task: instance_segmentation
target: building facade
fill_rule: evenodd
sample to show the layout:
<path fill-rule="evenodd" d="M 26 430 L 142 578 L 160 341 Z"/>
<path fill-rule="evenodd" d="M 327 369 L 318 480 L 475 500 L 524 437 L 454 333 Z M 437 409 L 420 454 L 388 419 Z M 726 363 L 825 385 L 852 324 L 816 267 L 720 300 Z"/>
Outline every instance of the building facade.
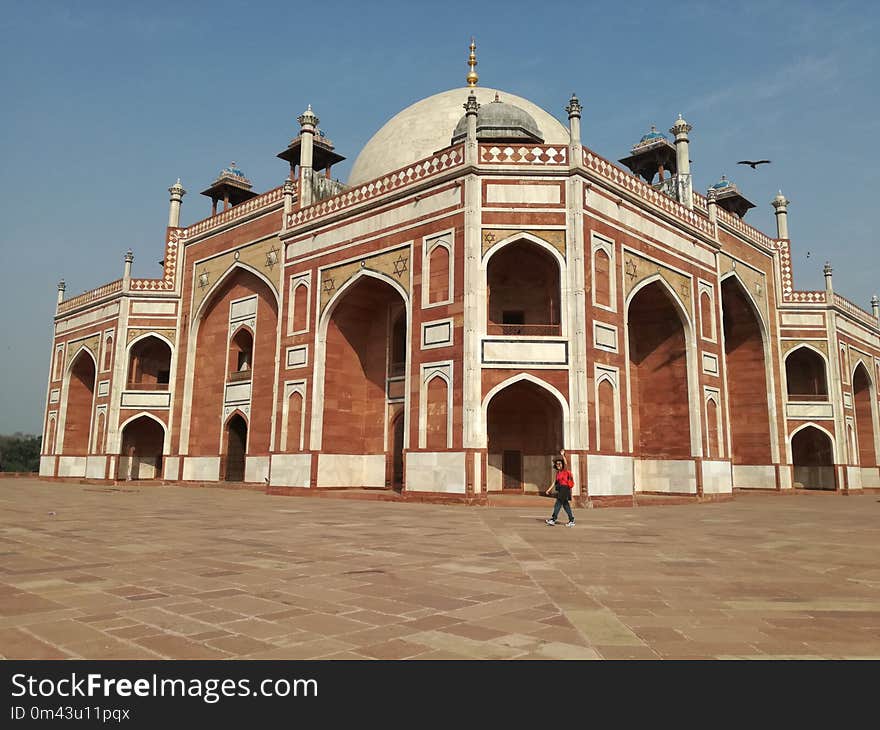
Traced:
<path fill-rule="evenodd" d="M 792 279 L 787 199 L 775 197 L 776 236 L 767 236 L 742 220 L 752 204 L 725 178 L 702 195 L 692 189 L 689 124 L 679 117 L 666 136 L 653 129 L 618 166 L 581 145 L 579 100 L 568 101 L 568 126 L 525 99 L 477 85 L 473 52 L 467 86 L 421 100 L 392 118 L 363 148 L 345 185 L 330 177 L 339 156 L 310 107 L 299 118 L 300 132 L 278 156 L 290 166 L 282 185 L 259 195 L 234 162 L 202 193 L 212 200 L 211 216 L 181 227 L 182 185 L 172 185 L 162 278 L 132 279 L 129 252 L 121 279 L 67 300 L 60 283 L 45 414 L 41 475 L 46 477 L 254 483 L 276 493 L 351 487 L 391 489 L 412 497 L 482 502 L 492 492 L 537 492 L 550 482 L 550 457 L 565 450 L 582 500 L 627 500 L 640 493 L 730 495 L 733 489 L 878 489 L 880 337 L 876 296 L 869 314 L 836 293 L 827 264 L 825 291 L 796 291 Z"/>

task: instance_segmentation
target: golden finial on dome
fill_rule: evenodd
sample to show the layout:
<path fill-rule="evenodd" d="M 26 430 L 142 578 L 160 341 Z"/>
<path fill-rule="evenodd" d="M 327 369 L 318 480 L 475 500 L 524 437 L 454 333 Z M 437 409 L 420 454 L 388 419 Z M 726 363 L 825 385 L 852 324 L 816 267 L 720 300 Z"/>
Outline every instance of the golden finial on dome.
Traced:
<path fill-rule="evenodd" d="M 475 87 L 478 80 L 478 75 L 475 70 L 477 63 L 475 49 L 476 51 L 476 46 L 473 37 L 472 37 L 470 45 L 470 52 L 468 62 L 470 69 L 466 77 L 467 83 L 469 87 Z"/>

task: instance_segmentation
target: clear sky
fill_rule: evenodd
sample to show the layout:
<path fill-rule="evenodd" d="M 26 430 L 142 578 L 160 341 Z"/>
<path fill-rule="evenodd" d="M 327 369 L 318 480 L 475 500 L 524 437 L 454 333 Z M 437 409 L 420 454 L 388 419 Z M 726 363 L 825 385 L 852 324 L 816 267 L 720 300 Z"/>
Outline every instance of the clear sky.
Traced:
<path fill-rule="evenodd" d="M 691 155 L 696 189 L 703 191 L 726 173 L 757 206 L 745 220 L 774 236 L 775 226 L 769 201 L 780 187 L 789 199 L 796 287 L 821 290 L 823 261 L 833 262 L 835 289 L 864 308 L 880 285 L 880 239 L 873 225 L 878 201 L 878 43 L 880 2 L 859 2 L 636 2 L 446 0 L 442 2 L 190 2 L 0 1 L 0 165 L 0 249 L 2 253 L 0 403 L 0 433 L 41 430 L 57 280 L 65 278 L 68 297 L 121 277 L 125 249 L 134 249 L 134 276 L 158 276 L 168 209 L 167 189 L 179 176 L 188 191 L 181 216 L 184 226 L 208 215 L 210 202 L 198 194 L 234 159 L 260 192 L 281 184 L 288 166 L 275 156 L 297 132 L 296 117 L 311 103 L 326 133 L 348 159 L 336 172 L 344 181 L 360 148 L 387 119 L 419 98 L 464 85 L 468 40 L 477 37 L 480 83 L 529 98 L 564 121 L 567 98 L 576 90 L 584 107 L 583 143 L 609 159 L 622 158 L 652 123 L 665 132 L 680 112 L 692 124 Z M 773 160 L 755 171 L 734 163 L 749 157 Z"/>

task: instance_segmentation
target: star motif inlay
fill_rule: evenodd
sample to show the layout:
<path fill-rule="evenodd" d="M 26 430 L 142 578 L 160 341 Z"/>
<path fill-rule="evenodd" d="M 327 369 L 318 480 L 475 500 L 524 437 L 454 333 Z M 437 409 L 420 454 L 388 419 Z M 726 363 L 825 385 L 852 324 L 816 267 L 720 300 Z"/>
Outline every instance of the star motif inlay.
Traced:
<path fill-rule="evenodd" d="M 636 277 L 637 273 L 637 268 L 635 263 L 631 260 L 627 260 L 625 266 L 625 270 L 626 276 L 630 279 L 631 283 Z"/>
<path fill-rule="evenodd" d="M 489 232 L 484 235 L 484 241 L 490 245 L 495 242 L 496 238 L 495 234 L 493 232 Z"/>
<path fill-rule="evenodd" d="M 198 283 L 200 288 L 203 289 L 208 286 L 209 282 L 209 274 L 207 270 L 202 270 L 198 277 Z"/>
<path fill-rule="evenodd" d="M 407 260 L 403 253 L 398 258 L 398 259 L 394 261 L 394 273 L 399 279 L 408 269 L 407 264 Z"/>
<path fill-rule="evenodd" d="M 266 254 L 266 261 L 265 266 L 271 270 L 273 269 L 274 265 L 276 265 L 278 261 L 278 255 L 279 251 L 274 245 Z"/>
<path fill-rule="evenodd" d="M 325 279 L 322 287 L 324 291 L 329 294 L 335 290 L 335 285 L 334 281 L 332 277 Z"/>

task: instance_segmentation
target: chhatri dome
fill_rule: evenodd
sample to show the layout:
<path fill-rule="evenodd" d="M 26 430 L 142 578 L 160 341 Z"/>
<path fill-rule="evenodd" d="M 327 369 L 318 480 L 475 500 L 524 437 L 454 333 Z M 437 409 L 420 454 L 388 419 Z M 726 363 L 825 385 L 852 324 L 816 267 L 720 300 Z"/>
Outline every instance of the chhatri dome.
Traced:
<path fill-rule="evenodd" d="M 358 185 L 426 157 L 462 139 L 466 125 L 463 106 L 469 94 L 474 93 L 480 106 L 478 117 L 478 138 L 484 140 L 492 139 L 562 145 L 569 145 L 569 133 L 567 127 L 549 113 L 527 99 L 497 89 L 471 86 L 449 90 L 418 101 L 397 114 L 378 130 L 367 143 L 354 162 L 348 181 L 348 185 Z M 468 82 L 476 84 L 475 61 L 472 46 L 471 71 L 468 75 Z"/>

